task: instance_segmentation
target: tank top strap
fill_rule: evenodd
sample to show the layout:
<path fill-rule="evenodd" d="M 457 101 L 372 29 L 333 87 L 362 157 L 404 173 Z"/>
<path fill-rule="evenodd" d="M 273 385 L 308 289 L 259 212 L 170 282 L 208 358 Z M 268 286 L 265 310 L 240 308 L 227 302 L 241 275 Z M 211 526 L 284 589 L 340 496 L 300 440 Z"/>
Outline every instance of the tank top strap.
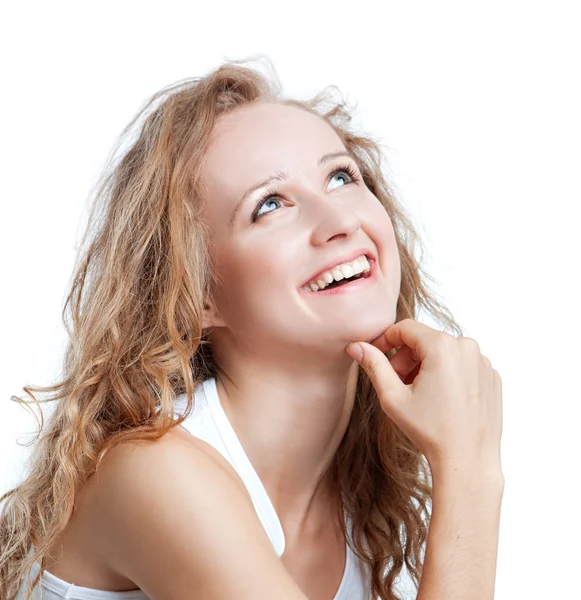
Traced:
<path fill-rule="evenodd" d="M 254 505 L 257 514 L 272 543 L 277 555 L 282 557 L 285 547 L 285 541 L 284 532 L 278 516 L 262 482 L 251 463 L 238 438 L 221 404 L 217 390 L 216 379 L 212 378 L 203 382 L 201 391 L 206 402 L 214 424 L 223 444 L 223 449 L 226 453 L 225 457 L 232 465 L 239 475 L 248 491 Z"/>

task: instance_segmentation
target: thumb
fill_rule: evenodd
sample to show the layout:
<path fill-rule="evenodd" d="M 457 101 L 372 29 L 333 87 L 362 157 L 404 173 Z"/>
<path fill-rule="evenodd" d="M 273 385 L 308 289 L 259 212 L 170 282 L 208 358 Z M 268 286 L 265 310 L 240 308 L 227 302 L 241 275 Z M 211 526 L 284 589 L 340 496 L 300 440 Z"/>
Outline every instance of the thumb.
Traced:
<path fill-rule="evenodd" d="M 356 342 L 348 345 L 346 349 L 347 354 L 359 363 L 365 371 L 377 393 L 380 402 L 385 412 L 390 416 L 394 413 L 399 413 L 398 406 L 409 393 L 408 387 L 402 382 L 399 376 L 393 368 L 387 356 L 380 350 L 371 344 L 364 342 Z M 359 346 L 361 353 L 358 352 L 357 346 Z"/>

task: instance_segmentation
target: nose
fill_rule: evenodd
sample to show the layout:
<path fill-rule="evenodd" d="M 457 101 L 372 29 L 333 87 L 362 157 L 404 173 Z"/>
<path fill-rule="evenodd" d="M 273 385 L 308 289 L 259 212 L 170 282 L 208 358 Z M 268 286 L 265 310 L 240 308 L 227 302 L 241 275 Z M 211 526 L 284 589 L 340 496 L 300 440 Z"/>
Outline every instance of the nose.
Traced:
<path fill-rule="evenodd" d="M 346 204 L 327 196 L 318 196 L 310 198 L 308 214 L 309 219 L 313 226 L 311 236 L 311 243 L 316 246 L 324 244 L 334 239 L 347 238 L 351 237 L 361 226 L 360 219 Z"/>

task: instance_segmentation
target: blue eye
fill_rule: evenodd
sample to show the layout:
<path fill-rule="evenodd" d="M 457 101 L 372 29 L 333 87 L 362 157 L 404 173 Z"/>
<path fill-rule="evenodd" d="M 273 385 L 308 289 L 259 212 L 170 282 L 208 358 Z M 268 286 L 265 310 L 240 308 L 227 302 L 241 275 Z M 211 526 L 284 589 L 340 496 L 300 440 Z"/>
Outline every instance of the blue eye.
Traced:
<path fill-rule="evenodd" d="M 265 205 L 271 202 L 280 201 L 280 197 L 276 189 L 271 188 L 267 190 L 257 203 L 256 207 L 251 216 L 251 222 L 255 222 L 259 218 L 265 214 L 272 212 L 277 209 L 260 212 L 260 209 Z M 345 181 L 345 184 L 359 181 L 360 178 L 354 168 L 348 163 L 337 168 L 331 172 L 329 177 L 330 179 L 342 173 L 347 173 L 352 181 Z"/>
<path fill-rule="evenodd" d="M 275 190 L 270 190 L 270 188 L 258 202 L 256 209 L 252 216 L 253 221 L 264 214 L 266 212 L 260 212 L 260 209 L 264 206 L 272 202 L 280 202 L 280 199 L 277 195 Z M 268 210 L 266 213 L 274 211 Z"/>

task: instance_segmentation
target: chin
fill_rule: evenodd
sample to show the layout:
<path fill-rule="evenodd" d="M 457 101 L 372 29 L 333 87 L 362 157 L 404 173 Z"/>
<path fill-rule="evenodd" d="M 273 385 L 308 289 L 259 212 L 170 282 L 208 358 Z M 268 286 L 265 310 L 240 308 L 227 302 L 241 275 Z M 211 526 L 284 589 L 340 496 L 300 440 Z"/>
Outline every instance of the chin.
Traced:
<path fill-rule="evenodd" d="M 387 315 L 379 318 L 365 319 L 366 322 L 362 323 L 361 322 L 353 323 L 349 329 L 341 332 L 342 337 L 346 340 L 346 344 L 352 341 L 358 341 L 371 342 L 382 334 L 386 329 L 394 324 L 395 320 L 395 314 L 391 315 L 388 312 Z"/>

